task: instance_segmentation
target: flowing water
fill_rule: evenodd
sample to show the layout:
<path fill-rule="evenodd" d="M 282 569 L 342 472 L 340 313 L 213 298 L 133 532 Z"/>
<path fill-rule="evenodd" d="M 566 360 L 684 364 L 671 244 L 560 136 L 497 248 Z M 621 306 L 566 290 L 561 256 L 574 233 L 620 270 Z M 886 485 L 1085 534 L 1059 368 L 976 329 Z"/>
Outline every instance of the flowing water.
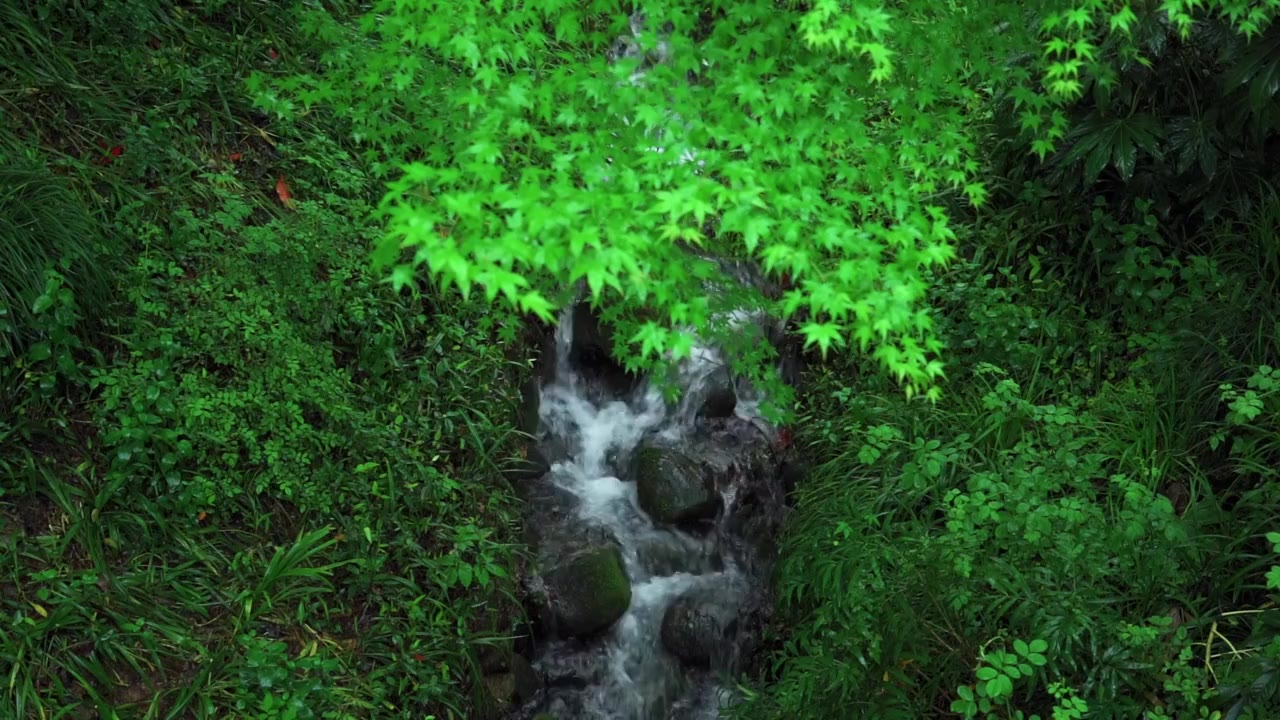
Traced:
<path fill-rule="evenodd" d="M 715 671 L 732 670 L 731 656 L 707 669 L 688 669 L 663 648 L 660 631 L 665 610 L 681 595 L 693 590 L 736 604 L 763 582 L 734 547 L 723 519 L 739 488 L 731 483 L 721 489 L 725 499 L 718 519 L 712 526 L 691 531 L 655 524 L 639 506 L 635 481 L 625 477 L 628 457 L 643 440 L 680 445 L 700 430 L 696 411 L 722 361 L 718 351 L 701 347 L 681 368 L 682 401 L 668 404 L 657 389 L 644 382 L 621 399 L 612 396 L 569 363 L 574 314 L 566 313 L 557 329 L 555 378 L 541 388 L 539 445 L 559 457 L 544 480 L 577 497 L 576 510 L 582 522 L 607 528 L 619 543 L 632 590 L 630 608 L 602 637 L 590 640 L 551 639 L 540 647 L 534 665 L 546 678 L 573 678 L 573 682 L 552 683 L 536 706 L 525 711 L 546 711 L 558 720 L 591 719 L 626 720 L 697 720 L 718 717 L 721 704 L 733 700 Z M 758 415 L 758 405 L 747 388 L 738 388 L 735 416 L 724 421 L 748 427 L 764 438 L 773 431 Z"/>

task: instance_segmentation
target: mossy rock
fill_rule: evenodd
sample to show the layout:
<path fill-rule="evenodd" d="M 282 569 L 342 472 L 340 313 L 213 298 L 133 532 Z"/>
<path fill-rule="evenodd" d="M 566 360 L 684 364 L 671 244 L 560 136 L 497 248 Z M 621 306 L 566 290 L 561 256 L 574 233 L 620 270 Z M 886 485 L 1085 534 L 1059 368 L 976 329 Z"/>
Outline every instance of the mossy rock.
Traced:
<path fill-rule="evenodd" d="M 544 579 L 547 589 L 547 601 L 559 632 L 564 635 L 582 637 L 597 633 L 609 627 L 621 617 L 630 606 L 632 590 L 619 548 L 611 543 L 583 549 L 559 561 L 545 573 Z"/>
<path fill-rule="evenodd" d="M 484 720 L 497 720 L 505 716 L 514 708 L 533 699 L 542 686 L 541 678 L 528 662 L 521 655 L 512 655 L 510 671 L 486 674 L 474 689 L 473 700 L 476 714 Z"/>
<path fill-rule="evenodd" d="M 484 672 L 493 673 L 505 671 L 510 669 L 512 657 L 514 656 L 514 638 L 500 638 L 493 642 L 480 645 L 474 650 L 479 665 Z"/>
<path fill-rule="evenodd" d="M 675 449 L 649 446 L 639 449 L 635 454 L 632 468 L 641 507 L 655 522 L 670 524 L 691 522 L 713 517 L 719 506 L 720 498 L 714 487 L 713 480 L 705 465 Z"/>
<path fill-rule="evenodd" d="M 499 673 L 485 676 L 480 681 L 474 684 L 472 692 L 473 715 L 478 720 L 499 720 L 510 712 L 515 702 L 515 680 L 511 673 Z"/>

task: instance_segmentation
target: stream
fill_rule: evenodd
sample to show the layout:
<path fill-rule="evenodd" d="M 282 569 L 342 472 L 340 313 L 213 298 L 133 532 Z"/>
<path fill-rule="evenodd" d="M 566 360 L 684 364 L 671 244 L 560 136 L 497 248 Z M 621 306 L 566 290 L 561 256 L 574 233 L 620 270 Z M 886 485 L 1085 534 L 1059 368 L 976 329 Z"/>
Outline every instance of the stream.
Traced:
<path fill-rule="evenodd" d="M 528 505 L 526 522 L 541 565 L 532 593 L 542 601 L 539 643 L 531 660 L 545 687 L 516 716 L 524 719 L 699 720 L 719 717 L 719 708 L 735 699 L 732 676 L 757 643 L 767 610 L 766 576 L 783 505 L 775 431 L 759 414 L 759 396 L 742 382 L 733 382 L 715 348 L 699 348 L 680 367 L 681 400 L 670 404 L 650 382 L 627 378 L 601 351 L 607 344 L 593 316 L 582 306 L 563 315 L 554 336 L 554 353 L 538 393 L 536 448 L 548 471 L 519 488 Z"/>

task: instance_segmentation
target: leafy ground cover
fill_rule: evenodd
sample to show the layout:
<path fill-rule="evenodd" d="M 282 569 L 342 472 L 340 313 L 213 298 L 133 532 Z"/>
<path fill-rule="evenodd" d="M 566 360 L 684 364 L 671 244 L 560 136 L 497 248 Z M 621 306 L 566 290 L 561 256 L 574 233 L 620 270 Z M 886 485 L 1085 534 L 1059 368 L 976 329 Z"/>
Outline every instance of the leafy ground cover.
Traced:
<path fill-rule="evenodd" d="M 512 395 L 525 366 L 513 318 L 444 294 L 395 293 L 369 269 L 368 252 L 380 231 L 370 217 L 381 186 L 337 123 L 317 116 L 291 122 L 271 120 L 253 109 L 243 76 L 293 68 L 307 55 L 288 13 L 269 3 L 133 3 L 4 5 L 0 218 L 0 358 L 0 490 L 3 717 L 105 717 L 474 717 L 471 687 L 481 649 L 507 645 L 517 619 L 510 581 L 520 566 L 512 509 L 497 467 L 512 448 Z"/>

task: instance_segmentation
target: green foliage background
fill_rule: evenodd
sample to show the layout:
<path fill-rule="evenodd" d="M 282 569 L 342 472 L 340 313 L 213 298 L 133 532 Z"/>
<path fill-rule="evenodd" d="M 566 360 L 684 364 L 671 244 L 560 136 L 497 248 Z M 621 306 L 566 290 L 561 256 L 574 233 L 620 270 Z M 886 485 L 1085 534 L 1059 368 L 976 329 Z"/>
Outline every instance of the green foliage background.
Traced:
<path fill-rule="evenodd" d="M 520 328 L 554 313 L 581 284 L 615 327 L 616 355 L 634 369 L 658 369 L 701 333 L 727 344 L 740 374 L 769 381 L 768 344 L 716 321 L 744 304 L 784 317 L 812 351 L 794 414 L 798 453 L 809 460 L 773 582 L 780 610 L 734 717 L 1269 718 L 1280 712 L 1279 510 L 1280 350 L 1278 343 L 1280 44 L 1276 0 L 973 2 L 671 2 L 650 4 L 640 51 L 669 63 L 607 61 L 634 8 L 607 2 L 127 2 L 0 5 L 0 476 L 0 508 L 3 717 L 485 717 L 501 710 L 477 679 L 522 628 L 514 583 L 525 567 L 515 508 L 500 471 L 521 446 L 509 420 L 531 353 Z M 688 251 L 759 262 L 771 285 L 718 295 L 722 267 Z"/>

